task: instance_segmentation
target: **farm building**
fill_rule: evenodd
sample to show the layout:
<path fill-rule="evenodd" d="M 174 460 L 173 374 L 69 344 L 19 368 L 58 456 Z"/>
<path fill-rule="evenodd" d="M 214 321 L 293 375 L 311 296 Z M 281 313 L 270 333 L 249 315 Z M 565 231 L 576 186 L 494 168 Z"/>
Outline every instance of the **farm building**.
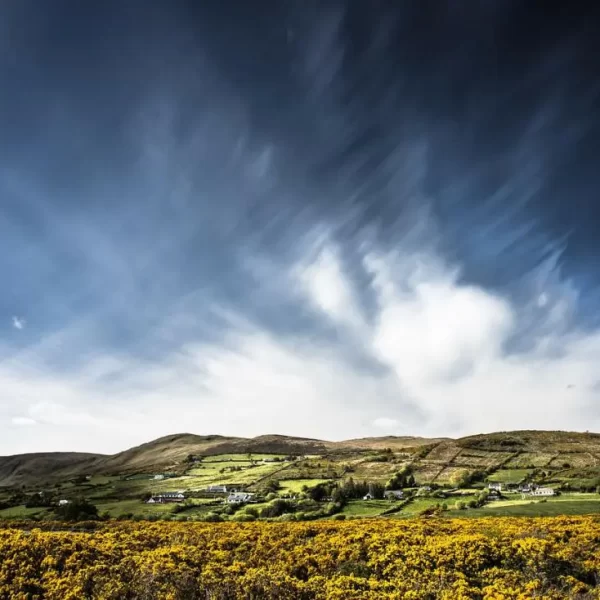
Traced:
<path fill-rule="evenodd" d="M 230 494 L 227 498 L 227 503 L 232 504 L 239 504 L 249 502 L 253 499 L 253 494 L 244 492 L 235 492 Z"/>
<path fill-rule="evenodd" d="M 151 497 L 147 502 L 151 504 L 156 503 L 160 504 L 174 502 L 182 502 L 186 499 L 182 492 L 166 492 Z"/>
<path fill-rule="evenodd" d="M 532 496 L 551 496 L 555 495 L 555 490 L 552 488 L 544 487 L 540 487 L 536 489 L 531 491 L 530 494 Z"/>
<path fill-rule="evenodd" d="M 153 478 L 155 480 L 163 480 L 165 479 L 165 475 L 163 474 L 155 474 Z"/>
<path fill-rule="evenodd" d="M 69 500 L 65 499 L 60 499 L 58 503 L 59 506 L 63 506 L 69 504 L 70 502 Z"/>
<path fill-rule="evenodd" d="M 387 499 L 392 500 L 397 500 L 402 499 L 404 495 L 402 490 L 389 490 L 384 493 L 384 497 Z"/>
<path fill-rule="evenodd" d="M 493 482 L 488 484 L 488 489 L 491 490 L 495 490 L 499 492 L 502 491 L 502 483 L 497 482 Z"/>
<path fill-rule="evenodd" d="M 523 484 L 518 487 L 518 491 L 522 493 L 530 493 L 536 490 L 538 486 L 534 484 Z"/>
<path fill-rule="evenodd" d="M 209 485 L 206 489 L 207 492 L 212 493 L 227 493 L 228 489 L 226 485 Z"/>

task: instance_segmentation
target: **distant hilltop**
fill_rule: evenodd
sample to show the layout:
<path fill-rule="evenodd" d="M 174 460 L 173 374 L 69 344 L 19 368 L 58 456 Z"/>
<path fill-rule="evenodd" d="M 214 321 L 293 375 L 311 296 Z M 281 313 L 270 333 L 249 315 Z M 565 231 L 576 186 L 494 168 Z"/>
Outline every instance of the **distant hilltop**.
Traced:
<path fill-rule="evenodd" d="M 343 459 L 350 470 L 354 460 L 358 467 L 374 457 L 372 475 L 386 477 L 398 461 L 410 462 L 416 478 L 424 482 L 442 482 L 467 476 L 474 471 L 498 468 L 544 469 L 548 471 L 569 471 L 575 478 L 597 477 L 600 466 L 600 434 L 585 432 L 539 431 L 513 431 L 476 435 L 457 439 L 392 436 L 356 439 L 336 442 L 279 435 L 265 435 L 252 438 L 231 437 L 216 435 L 201 436 L 188 433 L 169 435 L 113 455 L 77 453 L 37 453 L 0 457 L 0 487 L 35 484 L 91 475 L 121 475 L 170 471 L 183 472 L 189 458 L 231 454 L 269 454 L 330 457 L 334 462 Z M 388 465 L 380 453 L 389 449 L 394 453 L 394 461 Z"/>

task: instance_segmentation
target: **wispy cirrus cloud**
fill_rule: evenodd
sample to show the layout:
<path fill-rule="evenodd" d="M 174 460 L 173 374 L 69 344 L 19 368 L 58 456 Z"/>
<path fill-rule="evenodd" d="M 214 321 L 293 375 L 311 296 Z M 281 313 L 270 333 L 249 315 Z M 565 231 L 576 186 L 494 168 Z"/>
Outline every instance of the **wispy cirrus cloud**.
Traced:
<path fill-rule="evenodd" d="M 248 435 L 275 432 L 337 439 L 382 434 L 451 435 L 511 428 L 597 428 L 599 325 L 597 319 L 596 233 L 588 206 L 597 160 L 588 172 L 577 144 L 587 133 L 595 90 L 579 82 L 574 68 L 559 81 L 555 75 L 576 54 L 559 43 L 540 64 L 527 61 L 500 81 L 484 77 L 496 71 L 494 57 L 455 42 L 456 27 L 467 27 L 460 39 L 481 38 L 502 26 L 483 9 L 466 22 L 454 8 L 432 26 L 432 36 L 444 41 L 439 52 L 410 24 L 421 8 L 408 4 L 386 16 L 343 1 L 332 7 L 280 4 L 263 14 L 256 10 L 246 26 L 197 5 L 204 18 L 193 20 L 182 7 L 137 15 L 135 31 L 105 15 L 105 3 L 89 9 L 96 15 L 76 24 L 60 11 L 37 10 L 34 30 L 27 10 L 2 12 L 9 51 L 0 57 L 2 94 L 0 158 L 0 270 L 3 275 L 0 314 L 7 326 L 0 342 L 0 452 L 72 449 L 114 451 L 175 431 Z M 84 31 L 86 55 L 97 62 L 93 77 L 85 78 L 77 61 L 82 47 L 44 46 L 64 28 L 69 45 L 72 31 Z M 15 64 L 23 78 L 14 81 Z"/>

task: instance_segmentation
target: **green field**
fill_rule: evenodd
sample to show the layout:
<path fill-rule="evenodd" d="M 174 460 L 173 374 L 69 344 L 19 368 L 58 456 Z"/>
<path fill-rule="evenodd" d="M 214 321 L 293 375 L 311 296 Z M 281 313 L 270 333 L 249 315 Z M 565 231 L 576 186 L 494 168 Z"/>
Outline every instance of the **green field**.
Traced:
<path fill-rule="evenodd" d="M 500 469 L 487 477 L 487 480 L 491 482 L 508 483 L 518 483 L 534 471 L 531 469 Z"/>
<path fill-rule="evenodd" d="M 328 480 L 320 479 L 295 479 L 293 480 L 286 480 L 280 481 L 280 486 L 282 493 L 297 493 L 301 492 L 304 486 L 311 487 L 315 486 Z"/>
<path fill-rule="evenodd" d="M 48 513 L 48 508 L 27 508 L 24 506 L 15 506 L 1 510 L 0 511 L 0 518 L 30 518 L 42 516 Z"/>
<path fill-rule="evenodd" d="M 356 501 L 351 501 L 346 504 L 341 513 L 349 517 L 353 516 L 366 517 L 371 517 L 380 515 L 383 512 L 393 507 L 393 503 L 387 500 L 354 500 Z"/>
<path fill-rule="evenodd" d="M 548 516 L 571 515 L 600 514 L 600 502 L 596 501 L 568 501 L 559 503 L 552 502 L 542 503 L 535 503 L 497 507 L 498 508 L 488 506 L 480 509 L 475 509 L 463 511 L 449 511 L 446 516 L 467 517 L 504 516 Z"/>
<path fill-rule="evenodd" d="M 107 513 L 112 517 L 117 517 L 121 515 L 130 513 L 141 516 L 160 515 L 169 512 L 173 506 L 168 504 L 147 504 L 139 500 L 124 500 L 115 502 L 98 503 L 96 504 L 99 514 Z"/>
<path fill-rule="evenodd" d="M 270 460 L 277 458 L 285 458 L 285 455 L 277 454 L 257 454 L 252 453 L 248 454 L 222 454 L 203 457 L 201 463 L 224 462 L 244 462 Z"/>
<path fill-rule="evenodd" d="M 504 500 L 492 502 L 481 508 L 464 510 L 450 510 L 445 514 L 448 516 L 469 517 L 492 516 L 546 516 L 569 515 L 579 515 L 600 513 L 600 495 L 592 494 L 570 494 L 553 498 L 549 498 L 544 501 L 537 500 Z"/>

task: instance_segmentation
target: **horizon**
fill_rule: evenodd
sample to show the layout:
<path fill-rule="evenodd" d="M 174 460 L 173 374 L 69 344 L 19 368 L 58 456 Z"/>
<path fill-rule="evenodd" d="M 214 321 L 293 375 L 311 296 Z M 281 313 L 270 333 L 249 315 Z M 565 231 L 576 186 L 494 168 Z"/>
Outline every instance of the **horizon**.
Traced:
<path fill-rule="evenodd" d="M 492 431 L 469 433 L 463 436 L 457 437 L 438 436 L 434 437 L 407 434 L 403 435 L 386 434 L 382 435 L 357 438 L 331 439 L 317 438 L 300 435 L 291 435 L 272 433 L 261 434 L 251 437 L 222 434 L 200 434 L 187 432 L 173 433 L 163 435 L 157 438 L 147 440 L 133 446 L 124 447 L 114 452 L 108 453 L 89 451 L 84 451 L 76 449 L 56 451 L 50 449 L 33 452 L 27 452 L 4 455 L 0 453 L 0 458 L 38 454 L 92 454 L 100 456 L 114 456 L 130 450 L 168 438 L 178 438 L 186 436 L 191 436 L 201 438 L 221 438 L 225 440 L 237 439 L 250 441 L 262 438 L 275 437 L 294 440 L 302 440 L 329 443 L 340 443 L 356 441 L 391 439 L 411 439 L 453 441 L 475 437 L 502 434 L 545 433 L 555 433 L 569 435 L 584 435 L 599 436 L 600 432 L 575 430 L 545 429 Z"/>
<path fill-rule="evenodd" d="M 195 425 L 249 438 L 268 430 L 335 440 L 390 436 L 451 437 L 510 430 L 600 430 L 600 269 L 600 205 L 600 90 L 592 61 L 600 44 L 598 7 L 574 6 L 568 13 L 541 4 L 487 3 L 476 6 L 384 3 L 373 7 L 342 0 L 329 2 L 190 2 L 120 3 L 114 0 L 84 6 L 72 0 L 44 4 L 27 0 L 0 5 L 0 274 L 0 456 L 49 450 L 114 453 Z"/>

